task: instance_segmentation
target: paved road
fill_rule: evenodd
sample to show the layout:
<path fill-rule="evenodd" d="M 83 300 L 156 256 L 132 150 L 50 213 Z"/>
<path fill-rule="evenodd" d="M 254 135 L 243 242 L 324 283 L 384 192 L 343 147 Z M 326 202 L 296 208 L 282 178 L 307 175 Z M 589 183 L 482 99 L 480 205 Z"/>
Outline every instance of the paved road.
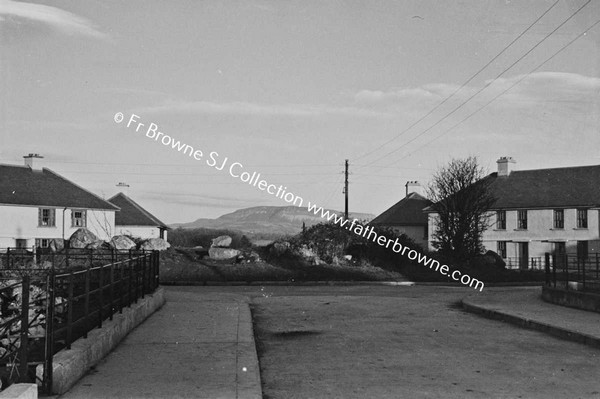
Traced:
<path fill-rule="evenodd" d="M 285 398 L 600 398 L 600 351 L 595 349 L 464 312 L 457 304 L 459 300 L 472 293 L 464 288 L 436 287 L 396 287 L 374 286 L 346 287 L 182 287 L 177 289 L 196 293 L 225 292 L 245 295 L 252 299 L 259 350 L 264 397 L 272 399 Z"/>

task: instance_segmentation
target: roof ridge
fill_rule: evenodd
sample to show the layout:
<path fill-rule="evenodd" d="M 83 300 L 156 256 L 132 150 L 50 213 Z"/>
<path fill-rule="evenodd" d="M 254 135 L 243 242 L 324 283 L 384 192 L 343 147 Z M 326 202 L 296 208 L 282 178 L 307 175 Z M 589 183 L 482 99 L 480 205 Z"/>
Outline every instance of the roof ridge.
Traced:
<path fill-rule="evenodd" d="M 561 167 L 543 168 L 535 169 L 515 170 L 511 171 L 511 173 L 522 172 L 545 171 L 546 170 L 556 170 L 563 169 L 561 170 L 570 169 L 577 169 L 595 167 L 600 167 L 600 165 L 581 165 L 579 166 L 571 166 Z"/>
<path fill-rule="evenodd" d="M 10 167 L 21 168 L 26 168 L 31 169 L 26 165 L 22 165 L 8 164 L 0 163 L 0 166 Z"/>

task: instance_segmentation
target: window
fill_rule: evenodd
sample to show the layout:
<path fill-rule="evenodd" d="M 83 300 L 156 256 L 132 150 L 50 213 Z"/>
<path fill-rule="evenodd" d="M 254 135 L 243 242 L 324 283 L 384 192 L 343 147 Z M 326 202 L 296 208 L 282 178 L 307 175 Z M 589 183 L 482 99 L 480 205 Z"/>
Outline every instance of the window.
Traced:
<path fill-rule="evenodd" d="M 55 227 L 55 209 L 51 208 L 39 208 L 38 217 L 38 226 L 43 227 Z"/>
<path fill-rule="evenodd" d="M 86 227 L 86 211 L 84 210 L 72 210 L 71 213 L 71 226 L 74 227 Z"/>
<path fill-rule="evenodd" d="M 555 229 L 563 229 L 564 227 L 564 210 L 562 209 L 557 209 L 555 210 L 554 211 L 554 221 L 553 225 Z"/>
<path fill-rule="evenodd" d="M 588 214 L 587 209 L 577 209 L 577 228 L 588 228 Z"/>
<path fill-rule="evenodd" d="M 498 241 L 497 244 L 497 252 L 504 260 L 507 256 L 506 249 L 506 241 Z"/>
<path fill-rule="evenodd" d="M 27 248 L 27 239 L 15 239 L 16 248 Z"/>
<path fill-rule="evenodd" d="M 502 210 L 496 212 L 496 228 L 500 230 L 505 230 L 506 228 L 506 211 Z"/>
<path fill-rule="evenodd" d="M 520 229 L 527 229 L 527 210 L 518 210 L 517 213 L 517 228 Z"/>
<path fill-rule="evenodd" d="M 39 248 L 48 248 L 50 244 L 51 240 L 52 239 L 44 239 L 36 238 L 35 241 L 35 246 Z"/>

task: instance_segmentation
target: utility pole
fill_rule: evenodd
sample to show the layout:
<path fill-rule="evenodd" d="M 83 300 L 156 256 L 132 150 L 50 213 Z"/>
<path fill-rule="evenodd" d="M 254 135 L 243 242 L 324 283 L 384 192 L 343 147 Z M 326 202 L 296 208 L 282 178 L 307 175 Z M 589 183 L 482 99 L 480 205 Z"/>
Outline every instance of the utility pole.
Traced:
<path fill-rule="evenodd" d="M 344 215 L 346 220 L 348 219 L 348 170 L 349 166 L 348 163 L 348 159 L 346 159 L 345 162 L 345 184 L 344 188 L 345 200 L 345 211 Z"/>

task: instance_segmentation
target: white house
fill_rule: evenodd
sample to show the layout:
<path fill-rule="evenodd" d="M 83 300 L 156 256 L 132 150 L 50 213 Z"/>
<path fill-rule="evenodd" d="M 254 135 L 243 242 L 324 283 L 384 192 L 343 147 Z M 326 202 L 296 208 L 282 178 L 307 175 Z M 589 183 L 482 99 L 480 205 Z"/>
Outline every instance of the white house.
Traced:
<path fill-rule="evenodd" d="M 502 256 L 510 265 L 522 268 L 535 267 L 541 264 L 545 253 L 565 254 L 584 258 L 595 257 L 600 250 L 600 165 L 517 171 L 513 170 L 515 162 L 511 157 L 502 157 L 497 161 L 498 171 L 489 175 L 485 179 L 491 180 L 490 188 L 497 199 L 490 215 L 491 226 L 483 234 L 483 243 L 487 250 L 493 250 Z M 435 231 L 436 214 L 429 212 L 429 231 Z"/>
<path fill-rule="evenodd" d="M 396 234 L 405 234 L 418 244 L 426 248 L 428 244 L 428 219 L 427 214 L 422 210 L 433 203 L 424 197 L 422 188 L 417 181 L 410 181 L 405 184 L 406 190 L 406 196 L 401 200 L 369 222 L 370 225 L 388 228 L 392 229 Z"/>
<path fill-rule="evenodd" d="M 116 226 L 116 234 L 121 235 L 128 235 L 145 239 L 150 238 L 161 238 L 166 240 L 168 227 L 157 218 L 123 193 L 119 193 L 107 200 L 121 209 L 117 214 L 115 222 Z"/>
<path fill-rule="evenodd" d="M 42 158 L 36 154 L 29 154 L 25 159 L 25 166 L 0 164 L 0 248 L 15 247 L 47 247 L 51 239 L 68 239 L 79 227 L 85 227 L 104 240 L 109 240 L 114 233 L 115 221 L 115 213 L 119 208 L 105 200 L 46 168 L 41 168 L 34 162 Z"/>

